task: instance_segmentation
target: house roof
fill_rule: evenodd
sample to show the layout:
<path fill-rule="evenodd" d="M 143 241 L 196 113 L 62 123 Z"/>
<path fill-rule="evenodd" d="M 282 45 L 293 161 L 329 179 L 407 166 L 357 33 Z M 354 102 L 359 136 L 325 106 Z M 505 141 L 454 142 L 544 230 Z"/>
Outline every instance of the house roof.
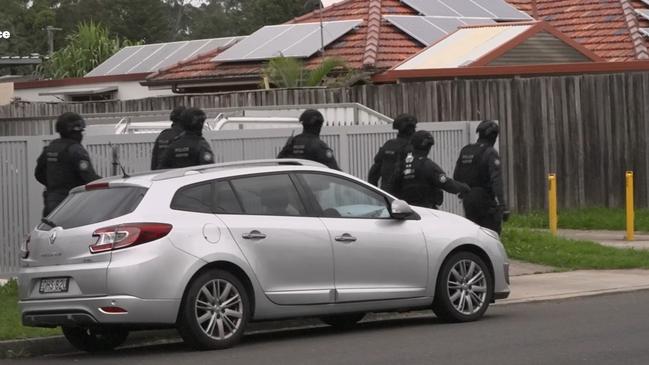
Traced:
<path fill-rule="evenodd" d="M 551 27 L 546 22 L 538 21 L 528 22 L 503 23 L 469 26 L 463 27 L 393 68 L 393 70 L 414 70 L 485 66 L 497 64 L 541 64 L 580 62 L 595 62 L 603 60 L 592 52 Z"/>
<path fill-rule="evenodd" d="M 382 20 L 382 15 L 417 15 L 416 11 L 397 0 L 345 0 L 321 10 L 323 21 L 331 21 L 353 19 L 362 19 L 363 23 L 353 30 L 349 32 L 325 49 L 325 56 L 330 57 L 339 57 L 345 59 L 349 66 L 356 69 L 369 68 L 379 70 L 386 70 L 421 50 L 423 46 L 418 42 L 389 23 Z M 189 82 L 213 81 L 215 79 L 223 80 L 248 79 L 256 83 L 264 65 L 262 62 L 216 63 L 211 61 L 219 52 L 212 51 L 152 75 L 142 84 L 149 85 Z M 287 24 L 318 22 L 320 18 L 319 11 L 315 11 L 291 20 Z M 319 64 L 321 58 L 317 55 L 306 61 L 307 67 L 313 67 Z"/>
<path fill-rule="evenodd" d="M 511 4 L 540 20 L 545 20 L 555 27 L 609 62 L 649 59 L 648 43 L 641 33 L 640 28 L 649 27 L 649 21 L 637 15 L 635 9 L 649 9 L 649 5 L 641 0 L 506 0 Z"/>
<path fill-rule="evenodd" d="M 606 61 L 628 61 L 649 58 L 646 39 L 642 37 L 640 29 L 649 26 L 649 20 L 637 16 L 635 9 L 649 9 L 649 5 L 642 0 L 505 0 L 512 5 L 538 19 L 546 21 L 581 45 Z M 399 0 L 344 0 L 322 10 L 323 21 L 362 19 L 363 23 L 325 48 L 326 57 L 342 57 L 353 69 L 367 69 L 377 73 L 387 70 L 421 51 L 425 46 L 385 19 L 385 15 L 419 15 L 415 10 Z M 149 76 L 144 85 L 194 84 L 217 81 L 222 82 L 246 80 L 251 84 L 259 82 L 259 76 L 264 66 L 263 62 L 216 63 L 211 61 L 219 51 L 212 51 Z M 320 12 L 317 10 L 292 20 L 288 24 L 320 21 Z M 308 67 L 319 65 L 320 57 L 316 55 L 305 61 Z"/>

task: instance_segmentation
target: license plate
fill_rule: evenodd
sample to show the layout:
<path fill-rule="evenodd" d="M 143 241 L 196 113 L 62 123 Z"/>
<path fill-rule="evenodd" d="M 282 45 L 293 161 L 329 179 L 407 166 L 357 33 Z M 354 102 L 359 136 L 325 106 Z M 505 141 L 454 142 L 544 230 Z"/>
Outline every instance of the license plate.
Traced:
<path fill-rule="evenodd" d="M 42 279 L 40 283 L 39 291 L 41 294 L 52 293 L 58 293 L 67 292 L 68 288 L 69 278 L 52 278 L 48 279 Z"/>

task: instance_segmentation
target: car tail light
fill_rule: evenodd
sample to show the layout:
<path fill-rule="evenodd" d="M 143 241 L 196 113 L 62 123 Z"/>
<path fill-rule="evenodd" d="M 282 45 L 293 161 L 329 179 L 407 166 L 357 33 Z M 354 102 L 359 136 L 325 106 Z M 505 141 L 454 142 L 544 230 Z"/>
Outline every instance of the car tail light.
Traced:
<path fill-rule="evenodd" d="M 30 251 L 29 250 L 29 246 L 31 239 L 31 235 L 27 235 L 27 236 L 20 250 L 20 257 L 23 259 L 27 259 L 29 256 Z"/>
<path fill-rule="evenodd" d="M 116 250 L 133 246 L 156 240 L 166 236 L 172 230 L 172 225 L 160 223 L 130 223 L 102 228 L 97 230 L 93 233 L 93 237 L 98 237 L 97 241 L 89 247 L 92 254 Z"/>
<path fill-rule="evenodd" d="M 105 189 L 109 188 L 109 183 L 105 182 L 106 183 L 92 183 L 85 185 L 85 190 L 87 191 L 94 190 Z"/>

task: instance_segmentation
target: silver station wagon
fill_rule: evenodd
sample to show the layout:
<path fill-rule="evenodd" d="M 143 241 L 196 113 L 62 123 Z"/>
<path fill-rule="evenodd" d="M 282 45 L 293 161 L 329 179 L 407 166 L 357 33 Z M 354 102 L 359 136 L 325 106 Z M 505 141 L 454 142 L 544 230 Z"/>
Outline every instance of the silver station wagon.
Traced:
<path fill-rule="evenodd" d="M 151 328 L 176 327 L 184 340 L 197 349 L 219 349 L 234 345 L 242 338 L 248 322 L 297 317 L 320 317 L 325 324 L 349 328 L 369 312 L 431 308 L 439 318 L 456 323 L 481 319 L 491 302 L 509 296 L 507 256 L 497 234 L 454 214 L 411 206 L 361 180 L 306 160 L 264 160 L 201 166 L 104 179 L 73 190 L 66 200 L 36 227 L 21 248 L 22 261 L 19 277 L 22 319 L 26 326 L 49 327 L 61 326 L 65 337 L 77 348 L 88 351 L 106 351 L 122 344 L 130 331 Z"/>

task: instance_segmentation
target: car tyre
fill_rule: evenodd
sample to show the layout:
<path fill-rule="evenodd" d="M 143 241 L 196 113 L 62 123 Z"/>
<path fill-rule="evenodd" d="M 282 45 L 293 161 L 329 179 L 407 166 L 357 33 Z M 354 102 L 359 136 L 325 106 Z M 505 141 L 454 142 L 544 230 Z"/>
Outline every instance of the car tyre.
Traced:
<path fill-rule="evenodd" d="M 348 314 L 324 316 L 319 319 L 324 323 L 333 327 L 341 329 L 348 329 L 353 327 L 360 321 L 365 317 L 365 313 L 351 313 L 353 314 Z"/>
<path fill-rule="evenodd" d="M 238 343 L 243 335 L 250 317 L 250 303 L 247 291 L 241 281 L 235 276 L 228 272 L 220 270 L 210 270 L 201 274 L 192 281 L 184 297 L 177 327 L 181 336 L 188 345 L 200 350 L 211 350 L 228 348 Z"/>
<path fill-rule="evenodd" d="M 470 252 L 457 252 L 448 257 L 443 264 L 438 277 L 433 305 L 433 310 L 439 319 L 448 322 L 468 322 L 480 319 L 486 311 L 493 296 L 493 277 L 485 262 L 478 256 Z"/>
<path fill-rule="evenodd" d="M 112 350 L 125 342 L 130 331 L 118 328 L 95 328 L 71 327 L 63 326 L 62 331 L 66 339 L 77 349 L 88 352 L 103 352 Z"/>

